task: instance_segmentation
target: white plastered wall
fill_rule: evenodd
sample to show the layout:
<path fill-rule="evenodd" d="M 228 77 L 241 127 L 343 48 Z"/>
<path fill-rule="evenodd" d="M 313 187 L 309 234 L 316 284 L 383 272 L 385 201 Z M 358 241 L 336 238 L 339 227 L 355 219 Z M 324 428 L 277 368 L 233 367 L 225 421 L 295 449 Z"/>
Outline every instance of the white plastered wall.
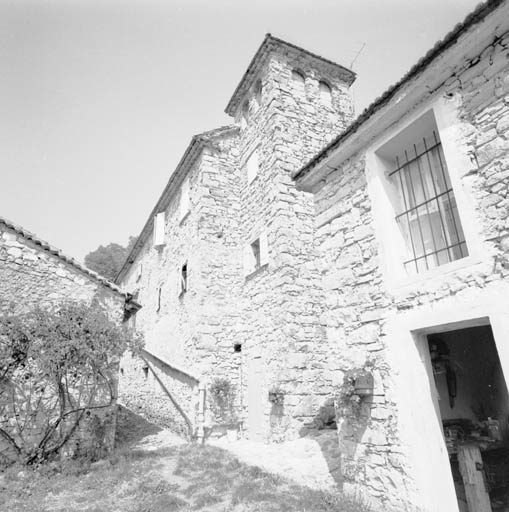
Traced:
<path fill-rule="evenodd" d="M 394 316 L 387 323 L 387 347 L 388 361 L 393 369 L 392 396 L 398 405 L 399 417 L 399 427 L 402 443 L 407 449 L 407 453 L 418 493 L 416 505 L 429 512 L 457 512 L 458 508 L 448 455 L 443 437 L 437 396 L 430 361 L 427 334 L 470 327 L 478 325 L 491 325 L 505 380 L 509 384 L 509 313 L 505 305 L 509 290 L 509 284 L 499 281 L 481 290 L 471 289 L 462 294 L 450 297 L 438 305 L 428 305 L 416 310 Z"/>

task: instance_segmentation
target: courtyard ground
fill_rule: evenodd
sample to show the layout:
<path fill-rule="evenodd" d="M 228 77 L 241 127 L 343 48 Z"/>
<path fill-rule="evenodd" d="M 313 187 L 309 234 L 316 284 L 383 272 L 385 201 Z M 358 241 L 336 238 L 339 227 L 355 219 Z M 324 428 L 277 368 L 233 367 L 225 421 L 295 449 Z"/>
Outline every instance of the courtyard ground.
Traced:
<path fill-rule="evenodd" d="M 230 452 L 218 446 L 187 443 L 172 434 L 146 422 L 136 421 L 124 413 L 119 426 L 118 449 L 107 459 L 92 463 L 86 460 L 57 462 L 31 468 L 12 467 L 0 473 L 0 510 L 40 512 L 73 512 L 77 511 L 100 512 L 170 512 L 175 511 L 230 512 L 280 511 L 297 512 L 368 512 L 366 506 L 332 491 L 301 486 L 288 479 L 241 461 Z"/>

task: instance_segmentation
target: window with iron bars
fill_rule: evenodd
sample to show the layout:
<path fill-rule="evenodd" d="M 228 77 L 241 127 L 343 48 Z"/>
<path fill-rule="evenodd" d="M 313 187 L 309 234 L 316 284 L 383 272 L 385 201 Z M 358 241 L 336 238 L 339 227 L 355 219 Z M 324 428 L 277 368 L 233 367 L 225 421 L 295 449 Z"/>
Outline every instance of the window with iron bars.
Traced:
<path fill-rule="evenodd" d="M 467 256 L 468 252 L 462 227 L 441 143 L 434 130 L 432 136 L 423 138 L 422 143 L 414 144 L 412 148 L 404 151 L 402 158 L 396 157 L 397 169 L 389 174 L 397 187 L 401 198 L 401 211 L 395 217 L 409 249 L 410 258 L 403 263 L 408 274 L 416 274 Z"/>

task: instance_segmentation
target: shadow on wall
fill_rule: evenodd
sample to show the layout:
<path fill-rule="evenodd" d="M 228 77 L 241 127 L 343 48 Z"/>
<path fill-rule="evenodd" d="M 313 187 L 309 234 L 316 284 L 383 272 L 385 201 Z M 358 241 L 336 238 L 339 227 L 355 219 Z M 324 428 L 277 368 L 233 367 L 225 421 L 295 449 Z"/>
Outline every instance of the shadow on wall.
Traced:
<path fill-rule="evenodd" d="M 119 448 L 132 445 L 137 443 L 147 436 L 156 434 L 162 431 L 163 429 L 155 424 L 148 421 L 140 415 L 135 413 L 123 406 L 118 405 L 117 424 L 115 439 L 115 447 Z"/>
<path fill-rule="evenodd" d="M 364 458 L 357 455 L 359 444 L 369 424 L 371 413 L 371 397 L 358 401 L 354 399 L 348 401 L 340 400 L 336 397 L 328 397 L 313 419 L 302 427 L 299 432 L 300 437 L 309 438 L 316 442 L 319 446 L 323 457 L 327 464 L 330 475 L 340 490 L 344 492 L 344 484 L 364 479 Z"/>

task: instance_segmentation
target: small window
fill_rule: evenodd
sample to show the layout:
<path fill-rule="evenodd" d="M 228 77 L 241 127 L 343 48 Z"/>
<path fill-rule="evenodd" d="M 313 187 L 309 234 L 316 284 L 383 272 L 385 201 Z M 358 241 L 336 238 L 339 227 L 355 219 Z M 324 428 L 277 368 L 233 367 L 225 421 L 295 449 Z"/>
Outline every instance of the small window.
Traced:
<path fill-rule="evenodd" d="M 161 212 L 156 214 L 154 218 L 153 225 L 153 246 L 160 246 L 164 244 L 165 212 Z"/>
<path fill-rule="evenodd" d="M 187 290 L 187 277 L 188 279 L 187 270 L 187 263 L 186 263 L 181 267 L 180 278 L 180 291 L 179 296 L 183 295 Z"/>
<path fill-rule="evenodd" d="M 319 85 L 319 90 L 320 100 L 322 104 L 329 106 L 332 104 L 332 90 L 330 86 L 325 82 L 320 80 Z"/>
<path fill-rule="evenodd" d="M 179 220 L 182 221 L 186 216 L 189 212 L 190 208 L 189 189 L 189 179 L 185 179 L 182 184 L 181 189 L 180 201 L 179 206 Z"/>
<path fill-rule="evenodd" d="M 157 296 L 157 302 L 156 311 L 159 312 L 161 308 L 161 301 L 162 289 L 162 285 L 160 285 L 158 289 Z"/>
<path fill-rule="evenodd" d="M 248 184 L 252 182 L 257 175 L 259 170 L 259 166 L 258 151 L 259 150 L 255 149 L 248 158 L 245 165 L 246 172 Z"/>
<path fill-rule="evenodd" d="M 251 252 L 251 263 L 254 270 L 257 270 L 260 266 L 260 240 L 258 239 L 256 240 L 250 244 Z"/>
<path fill-rule="evenodd" d="M 261 80 L 257 80 L 257 81 L 254 88 L 254 97 L 258 108 L 261 105 L 262 101 L 262 85 Z"/>
<path fill-rule="evenodd" d="M 245 101 L 242 107 L 241 114 L 241 128 L 244 129 L 247 127 L 249 116 L 249 105 L 248 101 Z"/>
<path fill-rule="evenodd" d="M 268 263 L 268 251 L 267 236 L 265 232 L 262 232 L 258 238 L 245 247 L 244 252 L 244 264 L 245 274 L 249 275 Z"/>
<path fill-rule="evenodd" d="M 240 343 L 234 343 L 233 348 L 235 353 L 240 353 L 242 350 L 242 344 Z"/>
<path fill-rule="evenodd" d="M 304 92 L 305 88 L 305 76 L 301 71 L 297 70 L 293 70 L 292 73 L 292 82 L 295 89 L 300 92 Z"/>

